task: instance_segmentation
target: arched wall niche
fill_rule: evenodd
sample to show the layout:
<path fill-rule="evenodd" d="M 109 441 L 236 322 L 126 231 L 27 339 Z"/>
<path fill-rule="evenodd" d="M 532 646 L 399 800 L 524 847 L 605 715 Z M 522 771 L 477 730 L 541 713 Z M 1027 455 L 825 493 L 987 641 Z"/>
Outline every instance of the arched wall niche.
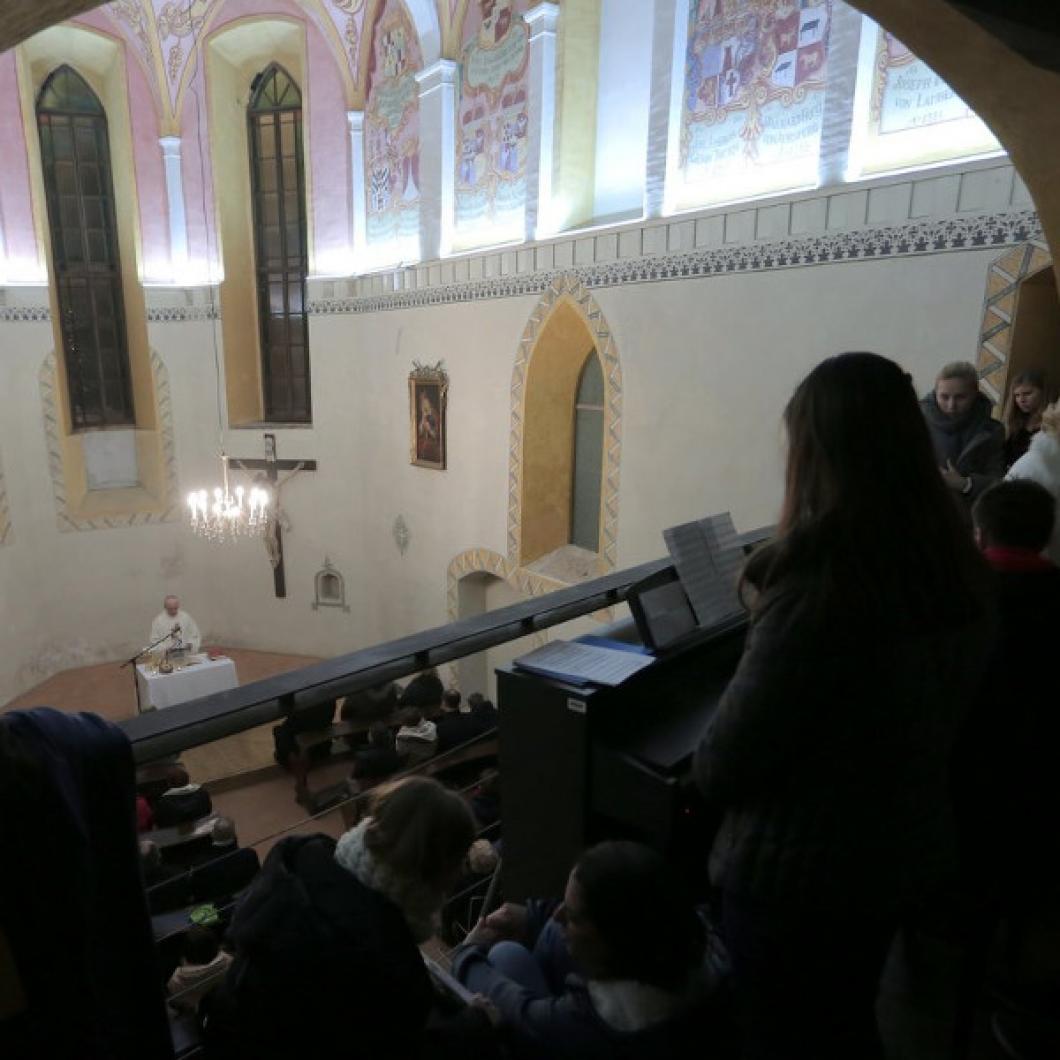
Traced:
<path fill-rule="evenodd" d="M 1010 381 L 1021 372 L 1031 369 L 1042 371 L 1051 392 L 1060 389 L 1060 306 L 1053 269 L 1055 264 L 1044 242 L 1032 241 L 1006 251 L 991 263 L 988 272 L 977 364 L 982 387 L 1000 410 L 1004 406 Z"/>
<path fill-rule="evenodd" d="M 125 50 L 119 40 L 95 29 L 67 24 L 43 31 L 19 48 L 18 65 L 25 141 L 28 155 L 34 221 L 38 243 L 49 277 L 54 276 L 36 112 L 37 95 L 50 74 L 58 67 L 66 64 L 82 77 L 102 103 L 106 115 L 112 178 L 116 203 L 129 203 L 131 208 L 115 209 L 122 274 L 122 286 L 136 427 L 153 431 L 156 422 L 143 291 L 143 249 L 141 236 L 138 177 L 129 104 Z M 71 429 L 64 358 L 59 357 L 62 423 L 67 434 Z M 49 294 L 55 349 L 63 349 L 55 285 L 50 283 Z"/>
<path fill-rule="evenodd" d="M 597 570 L 602 572 L 616 567 L 622 418 L 622 371 L 609 325 L 591 293 L 572 274 L 562 274 L 554 280 L 535 308 L 521 338 L 512 377 L 509 455 L 509 560 L 522 568 L 569 543 L 573 457 L 574 399 L 581 371 L 591 351 L 599 358 L 605 383 L 603 459 L 600 510 L 600 537 Z"/>
<path fill-rule="evenodd" d="M 72 67 L 101 101 L 105 112 L 115 200 L 129 206 L 115 211 L 121 267 L 122 290 L 135 421 L 135 428 L 122 444 L 134 449 L 138 486 L 92 489 L 82 434 L 73 432 L 56 286 L 49 282 L 49 300 L 55 350 L 53 369 L 53 406 L 48 424 L 52 481 L 63 496 L 63 505 L 74 521 L 90 522 L 98 512 L 115 522 L 167 519 L 174 485 L 171 473 L 171 439 L 167 433 L 168 389 L 161 391 L 157 357 L 149 345 L 143 284 L 146 252 L 161 253 L 157 240 L 145 247 L 145 234 L 155 229 L 142 223 L 141 198 L 148 214 L 162 214 L 160 161 L 154 170 L 134 145 L 145 138 L 158 137 L 159 126 L 154 97 L 146 90 L 133 99 L 129 83 L 144 85 L 142 70 L 127 61 L 127 51 L 121 40 L 98 28 L 78 23 L 51 27 L 21 45 L 17 53 L 19 90 L 37 243 L 49 276 L 54 277 L 36 113 L 37 94 L 51 73 L 62 64 Z"/>
<path fill-rule="evenodd" d="M 473 617 L 500 606 L 548 593 L 563 587 L 561 583 L 537 573 L 521 569 L 500 553 L 484 548 L 465 550 L 450 561 L 447 571 L 447 610 L 450 621 Z M 487 650 L 459 660 L 452 667 L 458 686 L 467 694 L 476 691 L 486 693 L 492 679 L 492 668 L 503 660 L 494 652 Z M 542 645 L 548 641 L 548 631 L 539 631 L 514 643 L 516 648 L 505 647 L 504 660 Z M 498 601 L 496 588 L 502 582 L 505 588 L 504 598 Z"/>

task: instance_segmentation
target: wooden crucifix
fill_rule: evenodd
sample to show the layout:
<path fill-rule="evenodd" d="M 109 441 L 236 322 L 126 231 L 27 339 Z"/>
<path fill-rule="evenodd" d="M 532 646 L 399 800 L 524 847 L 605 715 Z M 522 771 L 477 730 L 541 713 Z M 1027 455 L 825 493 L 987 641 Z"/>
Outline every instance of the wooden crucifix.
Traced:
<path fill-rule="evenodd" d="M 265 459 L 249 459 L 231 458 L 232 463 L 241 470 L 254 473 L 254 482 L 270 490 L 270 500 L 267 521 L 263 531 L 263 540 L 274 574 L 274 591 L 277 598 L 286 598 L 286 588 L 283 549 L 283 531 L 290 528 L 290 522 L 280 502 L 280 493 L 284 485 L 299 472 L 317 470 L 317 461 L 307 459 L 301 460 L 277 459 L 275 434 L 264 433 Z M 288 472 L 281 479 L 280 471 Z"/>

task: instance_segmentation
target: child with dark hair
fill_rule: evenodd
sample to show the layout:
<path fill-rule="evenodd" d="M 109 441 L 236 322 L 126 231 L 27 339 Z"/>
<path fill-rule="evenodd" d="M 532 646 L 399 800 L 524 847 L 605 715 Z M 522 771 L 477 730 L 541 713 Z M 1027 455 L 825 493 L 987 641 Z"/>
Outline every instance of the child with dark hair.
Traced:
<path fill-rule="evenodd" d="M 995 485 L 982 494 L 973 507 L 973 520 L 977 542 L 991 566 L 997 571 L 1047 570 L 1056 567 L 1042 555 L 1052 536 L 1056 516 L 1054 499 L 1045 487 L 1029 479 L 1011 479 Z"/>
<path fill-rule="evenodd" d="M 413 678 L 406 686 L 400 695 L 400 707 L 420 709 L 429 714 L 436 712 L 441 706 L 444 693 L 444 686 L 435 668 L 428 668 Z"/>
<path fill-rule="evenodd" d="M 442 701 L 443 713 L 454 714 L 459 713 L 462 699 L 461 693 L 455 689 L 447 689 L 444 694 Z"/>
<path fill-rule="evenodd" d="M 453 974 L 471 990 L 486 996 L 498 1010 L 501 1026 L 508 1028 L 519 1046 L 550 1057 L 607 1058 L 619 1055 L 629 1058 L 683 1055 L 687 1041 L 698 1040 L 718 1056 L 723 1024 L 714 1015 L 709 999 L 718 977 L 708 953 L 706 929 L 679 877 L 657 852 L 633 842 L 603 842 L 584 853 L 570 874 L 563 903 L 550 919 L 547 903 L 531 902 L 527 907 L 507 905 L 479 923 L 453 957 Z"/>
<path fill-rule="evenodd" d="M 219 984 L 232 959 L 231 955 L 221 950 L 217 938 L 209 928 L 194 924 L 185 935 L 181 963 L 170 978 L 167 988 L 171 1005 L 180 1011 L 194 1012 L 202 998 Z"/>

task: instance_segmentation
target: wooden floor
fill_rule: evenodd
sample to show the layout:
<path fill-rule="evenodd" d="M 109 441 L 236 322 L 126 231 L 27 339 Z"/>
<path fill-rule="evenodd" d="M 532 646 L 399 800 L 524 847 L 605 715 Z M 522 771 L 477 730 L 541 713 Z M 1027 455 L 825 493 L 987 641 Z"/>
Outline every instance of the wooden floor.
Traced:
<path fill-rule="evenodd" d="M 241 844 L 255 846 L 263 858 L 276 840 L 276 833 L 292 828 L 309 831 L 322 831 L 338 836 L 343 829 L 341 814 L 332 813 L 310 821 L 304 809 L 295 801 L 293 780 L 274 763 L 271 723 L 185 752 L 180 756 L 193 781 L 212 785 L 220 779 L 245 777 L 245 782 L 222 784 L 223 790 L 212 794 L 215 810 L 234 819 Z M 47 706 L 70 712 L 88 711 L 115 722 L 136 715 L 135 687 L 129 670 L 116 662 L 63 671 L 9 702 L 1 710 Z M 314 657 L 224 648 L 234 662 L 241 685 L 303 667 L 320 660 Z M 332 761 L 312 771 L 309 785 L 314 789 L 339 780 L 350 771 L 349 761 Z"/>

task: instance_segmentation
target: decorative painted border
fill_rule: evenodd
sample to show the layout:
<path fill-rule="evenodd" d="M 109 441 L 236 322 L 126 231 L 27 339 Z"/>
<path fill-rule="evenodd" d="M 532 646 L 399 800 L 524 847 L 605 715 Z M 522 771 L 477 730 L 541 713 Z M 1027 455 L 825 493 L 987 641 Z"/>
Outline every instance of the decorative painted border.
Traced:
<path fill-rule="evenodd" d="M 76 516 L 70 511 L 62 462 L 60 416 L 56 390 L 57 382 L 55 351 L 50 351 L 42 363 L 38 376 L 44 421 L 45 439 L 59 530 L 63 532 L 121 528 L 177 521 L 180 512 L 175 503 L 178 487 L 171 396 L 168 371 L 159 355 L 152 349 L 150 359 L 162 445 L 162 454 L 166 472 L 167 507 L 161 512 L 143 512 L 122 516 L 108 516 L 91 519 Z"/>
<path fill-rule="evenodd" d="M 194 321 L 220 320 L 220 311 L 217 305 L 201 306 L 159 307 L 147 308 L 146 315 L 149 323 L 168 323 Z"/>
<path fill-rule="evenodd" d="M 7 323 L 42 322 L 47 322 L 51 320 L 50 306 L 6 306 L 0 307 L 0 322 Z"/>
<path fill-rule="evenodd" d="M 10 521 L 6 488 L 2 465 L 0 465 L 0 547 L 11 543 L 13 539 L 13 528 Z"/>
<path fill-rule="evenodd" d="M 213 320 L 221 319 L 218 306 L 185 306 L 183 307 L 155 307 L 146 309 L 146 320 L 151 323 L 166 323 Z M 49 322 L 51 318 L 50 306 L 23 306 L 11 307 L 0 307 L 0 323 Z"/>
<path fill-rule="evenodd" d="M 462 281 L 446 285 L 367 296 L 311 300 L 308 306 L 310 315 L 359 314 L 545 293 L 561 275 L 572 275 L 589 288 L 769 271 L 816 265 L 904 257 L 1009 245 L 1044 238 L 1037 211 L 1026 210 L 1001 213 L 915 222 L 905 224 L 643 257 L 480 280 Z"/>
<path fill-rule="evenodd" d="M 310 299 L 306 310 L 310 316 L 358 314 L 543 294 L 559 276 L 569 272 L 590 288 L 767 271 L 816 265 L 901 257 L 1012 245 L 1045 239 L 1039 217 L 1033 209 L 910 222 L 904 224 L 733 245 L 666 254 L 642 255 L 618 260 L 438 285 L 371 295 Z M 147 320 L 153 323 L 174 323 L 220 319 L 220 310 L 217 304 L 204 306 L 156 306 L 147 309 Z M 0 307 L 0 322 L 34 322 L 51 320 L 49 306 Z M 414 269 L 387 274 L 399 283 Z M 509 247 L 511 253 L 533 252 L 531 246 Z M 485 258 L 501 253 L 495 250 L 475 256 Z M 578 232 L 566 233 L 566 241 L 578 238 Z M 418 271 L 438 263 L 434 262 L 418 265 Z M 347 283 L 364 282 L 355 276 Z"/>
<path fill-rule="evenodd" d="M 615 569 L 617 559 L 617 534 L 622 426 L 622 373 L 611 330 L 599 306 L 574 271 L 556 274 L 532 312 L 519 343 L 511 384 L 511 424 L 509 440 L 508 512 L 507 544 L 509 561 L 515 566 L 519 563 L 521 548 L 521 510 L 526 378 L 536 342 L 557 302 L 564 300 L 573 305 L 582 317 L 592 337 L 602 365 L 605 381 L 605 447 L 601 507 L 602 563 L 605 570 Z"/>
<path fill-rule="evenodd" d="M 988 272 L 977 363 L 981 386 L 995 403 L 999 403 L 1004 395 L 1007 381 L 1009 352 L 1020 287 L 1024 279 L 1053 266 L 1053 261 L 1049 249 L 1044 240 L 1037 238 L 1006 252 L 992 262 Z"/>

